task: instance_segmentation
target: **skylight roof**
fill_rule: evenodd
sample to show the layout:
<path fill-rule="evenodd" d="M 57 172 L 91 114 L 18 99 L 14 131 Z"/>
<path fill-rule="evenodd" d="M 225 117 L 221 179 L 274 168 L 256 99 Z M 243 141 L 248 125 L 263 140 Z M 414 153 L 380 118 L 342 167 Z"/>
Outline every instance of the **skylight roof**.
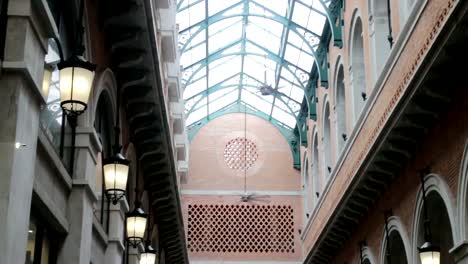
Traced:
<path fill-rule="evenodd" d="M 326 20 L 326 10 L 331 0 L 311 0 L 307 1 L 291 0 L 243 0 L 239 1 L 217 0 L 179 0 L 177 20 L 179 27 L 179 47 L 181 51 L 181 63 L 183 67 L 182 82 L 185 87 L 184 95 L 187 120 L 185 124 L 189 126 L 203 119 L 231 108 L 236 105 L 244 105 L 273 119 L 287 128 L 294 129 L 311 70 L 315 59 L 315 55 Z"/>

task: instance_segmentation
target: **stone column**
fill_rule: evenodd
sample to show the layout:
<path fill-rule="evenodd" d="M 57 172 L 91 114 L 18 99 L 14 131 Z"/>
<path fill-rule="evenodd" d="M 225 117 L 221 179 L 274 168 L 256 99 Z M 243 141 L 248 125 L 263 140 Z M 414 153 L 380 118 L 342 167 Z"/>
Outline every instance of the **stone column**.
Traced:
<path fill-rule="evenodd" d="M 40 105 L 43 101 L 40 88 L 42 84 L 43 68 L 46 50 L 43 24 L 36 23 L 39 16 L 36 9 L 31 8 L 31 0 L 16 0 L 9 2 L 8 12 L 7 31 L 5 38 L 5 59 L 1 61 L 0 80 L 0 202 L 0 264 L 25 263 L 25 255 L 28 235 L 31 201 L 35 171 L 36 149 L 39 126 L 39 119 Z M 19 148 L 15 148 L 15 142 L 20 142 L 25 145 Z"/>
<path fill-rule="evenodd" d="M 96 180 L 96 174 L 97 154 L 101 148 L 93 128 L 78 126 L 76 136 L 76 143 L 75 162 L 72 179 L 73 184 L 70 196 L 69 196 L 67 216 L 69 220 L 69 232 L 59 253 L 58 259 L 58 263 L 62 264 L 89 264 L 91 259 L 92 232 L 93 224 L 93 204 L 98 200 L 94 191 L 94 187 Z"/>

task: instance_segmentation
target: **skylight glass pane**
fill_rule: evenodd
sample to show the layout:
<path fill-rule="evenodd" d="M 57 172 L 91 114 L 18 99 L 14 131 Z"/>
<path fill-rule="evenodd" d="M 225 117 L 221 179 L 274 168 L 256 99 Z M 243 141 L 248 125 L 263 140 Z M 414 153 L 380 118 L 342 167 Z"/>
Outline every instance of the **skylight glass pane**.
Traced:
<path fill-rule="evenodd" d="M 307 28 L 308 29 L 313 32 L 319 35 L 321 35 L 323 30 L 323 28 L 326 18 L 325 16 L 319 15 L 316 12 L 312 11 L 309 17 Z"/>
<path fill-rule="evenodd" d="M 296 118 L 291 115 L 285 112 L 279 108 L 275 106 L 273 109 L 272 117 L 286 125 L 290 127 L 290 128 L 294 128 L 296 123 Z"/>
<path fill-rule="evenodd" d="M 205 44 L 202 44 L 202 45 L 183 53 L 180 59 L 180 62 L 183 67 L 188 67 L 193 64 L 201 60 L 206 57 L 206 50 Z"/>
<path fill-rule="evenodd" d="M 218 84 L 224 87 L 232 85 L 234 85 L 238 86 L 240 83 L 240 77 L 239 73 L 236 73 L 235 76 L 227 76 L 228 79 L 225 80 Z"/>
<path fill-rule="evenodd" d="M 204 78 L 202 79 L 197 81 L 193 83 L 191 83 L 185 88 L 184 95 L 184 99 L 190 98 L 191 97 L 207 89 L 206 82 L 207 82 L 206 78 Z"/>
<path fill-rule="evenodd" d="M 263 112 L 268 115 L 270 115 L 271 107 L 271 103 L 261 100 L 255 95 L 245 90 L 243 90 L 241 94 L 241 100 L 246 103 L 253 106 L 259 110 Z"/>
<path fill-rule="evenodd" d="M 211 100 L 211 98 L 210 97 L 209 109 L 209 113 L 211 114 L 215 112 L 216 112 L 224 107 L 228 106 L 235 102 L 238 98 L 238 91 L 236 88 L 235 90 L 228 92 L 230 93 L 225 93 L 224 96 L 219 97 L 215 100 Z"/>
<path fill-rule="evenodd" d="M 178 46 L 182 49 L 181 62 L 184 67 L 182 75 L 182 83 L 187 84 L 184 94 L 184 98 L 196 97 L 186 102 L 186 108 L 191 108 L 202 95 L 209 99 L 208 107 L 201 104 L 193 110 L 200 116 L 190 116 L 187 124 L 205 117 L 208 111 L 212 113 L 235 105 L 241 90 L 241 102 L 258 109 L 288 127 L 293 128 L 295 124 L 295 116 L 300 110 L 304 95 L 303 89 L 307 84 L 310 72 L 315 62 L 314 53 L 318 46 L 326 18 L 324 8 L 319 0 L 298 1 L 284 0 L 235 0 L 229 1 L 213 0 L 186 0 L 181 2 L 178 10 L 186 9 L 178 13 L 177 18 L 181 32 L 186 28 L 191 28 L 179 34 Z M 295 6 L 288 18 L 288 9 L 291 3 Z M 209 4 L 205 15 L 205 1 Z M 213 92 L 207 96 L 206 88 Z M 205 108 L 204 112 L 199 109 L 200 107 Z M 331 1 L 325 0 L 328 6 Z M 275 100 L 275 107 L 271 106 Z M 209 35 L 205 40 L 207 31 Z M 282 40 L 286 35 L 288 39 Z"/>
<path fill-rule="evenodd" d="M 234 42 L 236 40 L 240 39 L 242 35 L 242 28 L 239 24 L 239 26 L 234 26 L 224 30 L 210 37 L 208 42 L 209 52 L 211 53 L 216 51 L 230 43 Z"/>
<path fill-rule="evenodd" d="M 293 15 L 292 18 L 293 22 L 294 22 L 304 27 L 306 27 L 308 23 L 309 19 L 309 14 L 311 13 L 311 9 L 304 5 L 298 2 L 295 2 L 294 7 Z"/>
<path fill-rule="evenodd" d="M 248 25 L 250 26 L 254 26 L 262 30 L 266 31 L 270 34 L 272 34 L 279 39 L 281 37 L 284 26 L 282 24 L 270 19 L 266 19 L 261 17 L 249 17 L 248 20 Z"/>
<path fill-rule="evenodd" d="M 266 48 L 274 53 L 278 53 L 281 42 L 280 38 L 268 33 L 265 29 L 259 27 L 253 24 L 249 24 L 246 31 L 246 37 L 261 46 L 266 47 Z M 267 20 L 271 23 L 275 23 L 270 20 Z"/>
<path fill-rule="evenodd" d="M 237 2 L 239 1 L 226 1 L 212 0 L 208 0 L 208 4 L 209 14 L 211 16 L 231 6 Z"/>
<path fill-rule="evenodd" d="M 210 70 L 209 77 L 209 86 L 215 85 L 225 79 L 233 73 L 238 72 L 240 72 L 241 68 L 241 56 L 237 56 L 232 59 L 214 68 L 212 68 L 210 64 L 209 72 Z"/>
<path fill-rule="evenodd" d="M 228 17 L 234 15 L 239 15 L 243 13 L 244 6 L 242 4 L 238 4 L 240 5 L 237 5 L 224 12 L 223 11 L 223 16 L 226 17 Z M 213 1 L 221 1 L 219 0 L 210 0 Z M 230 1 L 223 0 L 223 1 L 230 2 Z"/>
<path fill-rule="evenodd" d="M 186 122 L 187 126 L 188 126 L 202 119 L 207 116 L 207 107 L 205 104 L 204 106 L 197 110 L 189 114 L 186 120 Z"/>
<path fill-rule="evenodd" d="M 209 36 L 211 37 L 214 35 L 219 33 L 232 27 L 237 27 L 242 26 L 242 17 L 231 17 L 233 18 L 229 18 L 223 19 L 217 22 L 210 25 L 209 28 Z"/>
<path fill-rule="evenodd" d="M 191 82 L 194 82 L 200 79 L 201 78 L 206 76 L 206 68 L 204 67 L 202 67 L 199 71 L 194 74 L 193 75 L 191 79 Z"/>
<path fill-rule="evenodd" d="M 218 99 L 222 97 L 234 97 L 236 100 L 238 97 L 238 91 L 238 87 L 229 87 L 231 88 L 227 88 L 221 89 L 210 94 L 209 96 L 209 100 L 210 104 Z M 229 94 L 234 91 L 236 91 L 237 93 L 237 94 Z"/>
<path fill-rule="evenodd" d="M 253 56 L 245 56 L 244 61 L 244 71 L 245 73 L 261 82 L 265 82 L 265 77 L 266 79 L 266 83 L 273 84 L 274 82 L 274 71 L 264 66 L 266 65 L 259 62 L 259 61 L 255 60 Z M 256 58 L 259 59 L 263 59 L 260 57 Z M 266 77 L 265 74 L 265 70 L 266 72 Z"/>
<path fill-rule="evenodd" d="M 300 50 L 299 50 L 292 46 L 288 44 L 286 48 L 285 57 L 286 60 L 291 63 L 296 64 L 297 62 L 300 57 Z"/>
<path fill-rule="evenodd" d="M 193 99 L 185 100 L 185 111 L 186 113 L 192 109 L 193 106 L 194 108 L 195 103 L 197 103 L 203 95 L 199 95 L 192 98 Z"/>
<path fill-rule="evenodd" d="M 302 89 L 295 86 L 291 86 L 288 96 L 295 100 L 295 101 L 300 102 L 301 102 L 304 95 L 304 93 Z"/>
<path fill-rule="evenodd" d="M 190 7 L 178 13 L 177 20 L 178 25 L 179 23 L 179 30 L 183 30 L 187 28 L 200 22 L 205 19 L 205 5 L 204 1 L 201 1 L 201 2 Z M 194 2 L 196 1 L 192 1 L 190 2 Z"/>
<path fill-rule="evenodd" d="M 255 0 L 255 2 L 263 6 L 265 6 L 272 11 L 278 14 L 278 15 L 285 16 L 288 6 L 288 1 L 284 0 L 277 0 L 273 1 L 269 0 Z"/>
<path fill-rule="evenodd" d="M 319 0 L 313 0 L 312 3 L 312 7 L 319 11 L 323 13 L 327 13 L 326 12 L 323 6 L 320 2 Z M 329 6 L 330 2 L 330 0 L 328 3 Z"/>

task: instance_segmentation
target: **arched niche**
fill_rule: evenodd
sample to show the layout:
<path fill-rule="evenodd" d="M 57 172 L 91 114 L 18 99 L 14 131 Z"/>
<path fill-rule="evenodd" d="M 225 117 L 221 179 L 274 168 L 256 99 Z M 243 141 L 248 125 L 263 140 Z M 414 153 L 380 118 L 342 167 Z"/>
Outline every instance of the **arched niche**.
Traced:
<path fill-rule="evenodd" d="M 322 123 L 323 131 L 322 129 L 323 142 L 323 146 L 324 160 L 323 158 L 324 166 L 324 178 L 328 178 L 330 175 L 332 168 L 331 139 L 331 134 L 330 113 L 330 105 L 328 101 L 326 101 L 323 112 Z"/>
<path fill-rule="evenodd" d="M 406 228 L 403 225 L 399 217 L 395 216 L 392 216 L 387 219 L 388 231 L 388 240 L 387 237 L 387 231 L 384 226 L 382 233 L 382 239 L 380 257 L 380 263 L 385 264 L 405 264 L 409 263 L 410 256 L 411 252 L 411 244 L 407 234 Z M 390 256 L 390 259 L 387 257 Z"/>
<path fill-rule="evenodd" d="M 314 134 L 313 132 L 312 149 L 312 157 L 313 155 L 312 164 L 312 171 L 313 185 L 313 189 L 314 205 L 316 204 L 320 195 L 321 188 L 320 186 L 319 165 L 319 153 L 318 136 L 316 132 Z"/>
<path fill-rule="evenodd" d="M 364 264 L 375 264 L 377 263 L 375 259 L 374 255 L 371 250 L 368 246 L 364 246 L 362 249 L 362 262 Z M 360 257 L 360 261 L 361 261 L 361 256 L 358 257 Z M 362 263 L 361 262 L 357 262 L 360 263 Z"/>
<path fill-rule="evenodd" d="M 84 122 L 85 126 L 93 126 L 95 119 L 95 115 L 98 105 L 99 99 L 104 91 L 108 97 L 110 104 L 110 112 L 114 117 L 117 107 L 117 83 L 114 74 L 111 69 L 108 68 L 101 72 L 97 72 L 93 83 L 93 87 L 88 104 L 88 110 L 83 114 Z"/>
<path fill-rule="evenodd" d="M 303 185 L 304 201 L 304 213 L 306 221 L 307 219 L 310 215 L 310 213 L 312 209 L 312 204 L 311 197 L 312 195 L 310 189 L 311 191 L 310 185 L 311 185 L 309 177 L 310 172 L 309 169 L 309 160 L 307 154 L 307 152 L 304 152 L 303 169 L 302 173 L 303 181 L 304 187 Z"/>
<path fill-rule="evenodd" d="M 459 227 L 459 232 L 455 232 L 460 236 L 455 240 L 462 241 L 468 241 L 468 217 L 467 219 L 468 213 L 468 141 L 465 142 L 465 146 L 461 164 L 460 168 L 458 186 L 457 202 L 458 208 L 457 215 L 458 217 L 457 222 L 458 222 L 457 226 Z"/>
<path fill-rule="evenodd" d="M 424 204 L 422 194 L 422 188 L 418 191 L 417 201 L 413 223 L 413 263 L 420 264 L 419 252 L 417 248 L 425 242 L 424 233 L 424 216 L 423 209 L 426 205 L 430 222 L 430 228 L 432 236 L 432 243 L 441 247 L 441 259 L 440 263 L 446 264 L 450 264 L 454 263 L 453 257 L 449 253 L 450 249 L 453 249 L 455 233 L 454 225 L 454 215 L 453 198 L 446 183 L 440 176 L 434 174 L 430 174 L 425 177 L 426 199 L 426 204 Z"/>
<path fill-rule="evenodd" d="M 377 80 L 387 59 L 390 52 L 390 43 L 388 39 L 389 35 L 389 25 L 388 8 L 387 1 L 377 0 L 370 0 L 369 3 L 370 4 L 369 9 L 369 35 L 371 43 L 372 60 L 373 68 L 373 78 L 374 82 Z"/>
<path fill-rule="evenodd" d="M 352 91 L 353 118 L 353 123 L 355 123 L 359 117 L 363 108 L 366 96 L 366 79 L 365 72 L 364 51 L 363 28 L 362 20 L 358 14 L 359 13 L 356 9 L 353 17 L 353 21 L 351 29 L 350 40 L 350 75 L 351 79 Z"/>
<path fill-rule="evenodd" d="M 337 63 L 335 77 L 335 95 L 336 129 L 336 135 L 337 149 L 336 156 L 338 157 L 343 149 L 347 136 L 348 138 L 346 127 L 347 122 L 346 103 L 346 90 L 344 76 L 344 68 L 340 58 Z"/>

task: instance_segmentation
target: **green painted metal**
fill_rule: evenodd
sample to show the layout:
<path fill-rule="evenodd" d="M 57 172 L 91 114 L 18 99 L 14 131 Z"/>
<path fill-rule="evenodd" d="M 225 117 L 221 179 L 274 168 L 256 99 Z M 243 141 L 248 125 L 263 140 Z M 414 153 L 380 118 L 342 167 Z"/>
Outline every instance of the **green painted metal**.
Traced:
<path fill-rule="evenodd" d="M 186 100 L 192 100 L 193 105 L 188 110 L 188 115 L 200 107 L 200 103 L 207 99 L 207 116 L 195 124 L 206 122 L 227 113 L 238 111 L 244 103 L 241 98 L 242 87 L 256 87 L 252 85 L 243 85 L 244 78 L 249 78 L 256 81 L 260 85 L 264 82 L 244 73 L 244 61 L 246 56 L 261 57 L 276 63 L 274 89 L 277 91 L 280 80 L 298 86 L 290 80 L 282 77 L 281 71 L 285 69 L 290 73 L 304 91 L 304 100 L 300 103 L 280 92 L 275 93 L 270 113 L 265 113 L 252 106 L 247 107 L 252 113 L 269 121 L 280 129 L 286 126 L 272 117 L 276 99 L 281 100 L 288 108 L 287 113 L 295 117 L 297 123 L 293 131 L 288 127 L 289 133 L 294 135 L 288 137 L 291 149 L 307 144 L 307 119 L 316 120 L 317 112 L 316 91 L 319 79 L 321 86 L 327 88 L 329 79 L 328 72 L 328 44 L 331 37 L 335 46 L 342 47 L 342 12 L 345 4 L 345 0 L 318 0 L 323 8 L 324 12 L 300 0 L 288 0 L 287 14 L 284 16 L 276 13 L 267 6 L 262 5 L 254 0 L 240 0 L 208 17 L 208 1 L 219 1 L 217 0 L 205 0 L 205 19 L 182 30 L 178 36 L 187 36 L 179 41 L 181 51 L 186 52 L 205 44 L 207 57 L 185 68 L 187 74 L 182 81 L 186 86 L 207 77 L 207 89 L 192 96 Z M 280 52 L 277 53 L 247 38 L 246 26 L 249 22 L 249 17 L 259 17 L 270 20 L 274 23 L 278 23 L 285 26 L 281 36 Z M 240 38 L 219 48 L 216 52 L 209 53 L 208 42 L 210 35 L 208 31 L 210 26 L 220 21 L 235 17 L 242 17 L 242 34 Z M 324 16 L 327 22 L 321 36 L 292 21 L 292 17 L 296 3 L 301 3 L 310 8 L 315 12 Z M 209 87 L 209 65 L 214 62 L 230 56 L 235 57 L 240 56 L 242 65 L 240 71 Z M 209 96 L 215 92 L 231 88 L 239 86 L 237 100 L 214 113 L 209 114 Z M 284 59 L 287 44 L 315 58 L 312 69 L 304 69 Z M 311 51 L 304 50 L 293 43 L 286 42 L 291 31 L 299 36 Z M 179 12 L 202 2 L 204 0 L 194 0 L 187 5 L 183 6 L 185 0 L 180 0 L 177 5 Z M 194 45 L 190 43 L 203 31 L 205 31 L 205 40 Z M 290 100 L 301 107 L 299 113 L 292 110 L 285 100 Z M 294 167 L 300 168 L 299 151 L 293 152 L 294 160 Z M 247 43 L 261 50 L 261 53 L 249 52 L 246 48 Z M 226 83 L 233 78 L 239 78 L 238 84 Z M 239 51 L 228 51 L 232 47 L 240 47 Z M 200 77 L 200 71 L 206 68 L 206 74 Z M 302 76 L 307 76 L 308 82 L 304 84 Z M 265 99 L 252 92 L 260 101 Z M 199 130 L 190 125 L 191 131 Z M 264 28 L 265 32 L 273 33 Z M 215 35 L 222 31 L 217 31 Z"/>
<path fill-rule="evenodd" d="M 200 120 L 194 123 L 187 128 L 189 141 L 192 141 L 193 139 L 200 130 L 203 127 L 212 120 L 227 114 L 236 113 L 244 113 L 255 116 L 270 122 L 282 135 L 287 141 L 290 147 L 291 152 L 293 159 L 294 164 L 293 165 L 295 169 L 300 169 L 300 155 L 298 143 L 298 138 L 291 129 L 274 118 L 272 119 L 267 115 L 263 112 L 257 109 L 253 106 L 242 103 L 236 103 L 230 105 L 211 114 L 209 119 L 207 116 Z"/>
<path fill-rule="evenodd" d="M 194 104 L 187 113 L 187 115 L 188 115 L 197 110 L 201 107 L 197 108 L 196 108 L 200 102 L 208 96 L 208 95 L 221 90 L 226 89 L 239 86 L 237 85 L 239 84 L 231 84 L 233 85 L 220 86 L 213 88 L 209 90 L 207 95 L 205 95 L 205 90 L 202 95 Z M 289 107 L 287 108 L 288 112 L 287 113 L 294 117 L 296 120 L 296 115 L 293 110 Z M 281 92 L 281 97 L 286 97 L 290 100 L 294 101 L 295 103 L 300 104 L 300 103 L 282 93 Z M 262 98 L 262 97 L 252 93 L 255 96 L 259 98 L 259 100 L 262 100 L 269 103 L 269 102 Z M 251 85 L 243 85 L 244 87 L 248 87 L 257 88 L 257 86 Z M 283 100 L 285 99 L 279 99 L 287 106 L 289 105 Z M 217 98 L 215 101 L 220 99 L 221 98 Z M 246 92 L 251 92 L 249 91 L 248 91 Z"/>

